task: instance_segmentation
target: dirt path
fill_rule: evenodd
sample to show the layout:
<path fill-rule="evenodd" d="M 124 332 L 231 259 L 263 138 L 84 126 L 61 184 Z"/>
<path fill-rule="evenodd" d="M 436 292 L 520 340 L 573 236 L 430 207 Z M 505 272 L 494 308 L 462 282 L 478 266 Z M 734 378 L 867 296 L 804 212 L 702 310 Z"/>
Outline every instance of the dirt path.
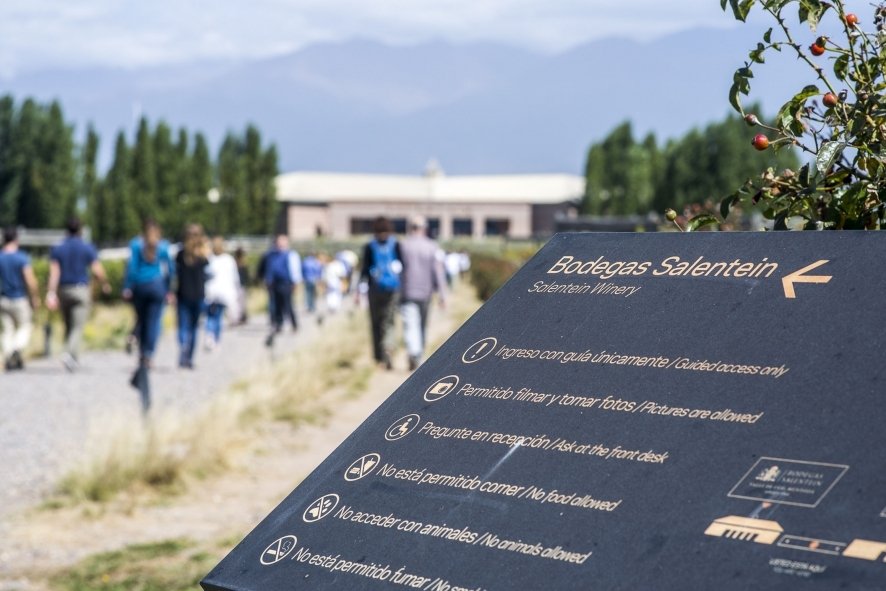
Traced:
<path fill-rule="evenodd" d="M 281 423 L 264 424 L 249 451 L 233 470 L 222 476 L 193 484 L 185 494 L 163 500 L 162 504 L 123 506 L 119 503 L 97 516 L 81 507 L 56 510 L 31 510 L 6 519 L 4 538 L 0 538 L 0 591 L 41 589 L 46 572 L 73 563 L 86 556 L 132 544 L 177 538 L 197 540 L 215 540 L 243 535 L 273 508 L 381 403 L 409 376 L 402 358 L 391 372 L 377 370 L 371 375 L 365 392 L 357 398 L 346 399 L 333 392 L 327 395 L 337 398 L 333 414 L 321 425 L 293 428 Z M 445 313 L 434 310 L 430 326 L 431 342 L 439 342 L 454 331 L 475 304 L 463 289 L 460 303 Z"/>

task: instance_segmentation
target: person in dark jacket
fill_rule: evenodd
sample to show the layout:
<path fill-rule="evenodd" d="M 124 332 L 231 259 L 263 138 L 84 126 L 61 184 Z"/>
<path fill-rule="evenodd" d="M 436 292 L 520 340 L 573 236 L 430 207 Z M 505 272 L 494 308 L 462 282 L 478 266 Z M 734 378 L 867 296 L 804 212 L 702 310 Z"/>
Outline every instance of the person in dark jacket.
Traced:
<path fill-rule="evenodd" d="M 175 258 L 177 283 L 176 291 L 178 334 L 178 340 L 180 348 L 179 367 L 193 369 L 193 360 L 200 319 L 204 305 L 208 262 L 204 250 L 204 234 L 201 226 L 197 224 L 189 224 L 185 229 L 182 247 Z"/>
<path fill-rule="evenodd" d="M 388 218 L 380 217 L 373 222 L 374 238 L 364 246 L 362 262 L 361 281 L 368 284 L 369 311 L 371 324 L 373 353 L 376 363 L 387 369 L 392 369 L 391 357 L 395 342 L 394 325 L 400 287 L 400 275 L 403 269 L 402 258 L 399 245 L 393 233 L 393 226 Z"/>
<path fill-rule="evenodd" d="M 297 331 L 297 321 L 292 300 L 295 287 L 302 281 L 301 260 L 298 254 L 290 249 L 289 238 L 284 234 L 278 234 L 275 239 L 274 247 L 267 255 L 265 266 L 264 280 L 269 293 L 269 306 L 271 310 L 272 320 L 271 332 L 266 339 L 265 343 L 269 348 L 273 345 L 275 337 L 282 331 L 283 324 L 287 320 L 291 323 L 293 331 Z"/>

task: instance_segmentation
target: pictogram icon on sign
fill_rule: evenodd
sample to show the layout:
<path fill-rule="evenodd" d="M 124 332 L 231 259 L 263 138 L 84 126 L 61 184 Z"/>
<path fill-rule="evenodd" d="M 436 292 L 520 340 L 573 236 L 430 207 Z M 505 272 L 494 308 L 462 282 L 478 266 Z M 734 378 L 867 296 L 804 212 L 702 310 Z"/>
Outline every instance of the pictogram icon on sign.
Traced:
<path fill-rule="evenodd" d="M 270 565 L 278 563 L 291 553 L 296 546 L 297 542 L 296 536 L 292 535 L 286 535 L 274 541 L 265 549 L 260 558 L 261 565 Z"/>
<path fill-rule="evenodd" d="M 462 356 L 462 361 L 467 364 L 474 363 L 484 358 L 494 351 L 497 344 L 497 339 L 493 337 L 488 337 L 478 341 L 469 347 Z"/>
<path fill-rule="evenodd" d="M 420 416 L 416 414 L 411 414 L 400 418 L 391 425 L 385 434 L 385 439 L 389 441 L 396 441 L 408 435 L 418 424 L 420 420 Z"/>
<path fill-rule="evenodd" d="M 443 398 L 456 388 L 459 382 L 459 377 L 455 375 L 450 375 L 438 380 L 427 389 L 424 395 L 424 400 L 428 402 L 435 402 Z"/>
<path fill-rule="evenodd" d="M 346 481 L 357 481 L 371 474 L 380 462 L 380 455 L 376 453 L 370 453 L 359 458 L 350 465 L 345 472 L 344 477 Z"/>
<path fill-rule="evenodd" d="M 339 496 L 336 494 L 328 494 L 319 498 L 309 505 L 303 515 L 303 520 L 307 523 L 312 523 L 321 520 L 334 510 L 339 502 Z"/>

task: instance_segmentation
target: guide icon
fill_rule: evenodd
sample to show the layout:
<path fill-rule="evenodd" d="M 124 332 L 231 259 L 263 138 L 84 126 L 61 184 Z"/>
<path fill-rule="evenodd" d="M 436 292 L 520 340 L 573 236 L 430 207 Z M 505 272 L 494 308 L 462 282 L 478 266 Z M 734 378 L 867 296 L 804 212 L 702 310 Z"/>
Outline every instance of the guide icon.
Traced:
<path fill-rule="evenodd" d="M 479 361 L 487 356 L 495 350 L 497 343 L 497 339 L 493 337 L 488 337 L 478 341 L 469 347 L 462 356 L 462 361 L 467 364 L 470 364 Z"/>
<path fill-rule="evenodd" d="M 308 506 L 303 515 L 303 520 L 307 523 L 312 523 L 321 520 L 334 510 L 339 502 L 339 496 L 336 494 L 328 494 L 319 498 Z"/>
<path fill-rule="evenodd" d="M 380 464 L 380 455 L 376 453 L 370 453 L 359 458 L 350 465 L 345 472 L 344 477 L 346 481 L 357 481 L 372 473 L 375 468 Z"/>
<path fill-rule="evenodd" d="M 413 431 L 420 421 L 420 416 L 416 414 L 409 414 L 399 419 L 393 423 L 385 433 L 385 439 L 389 441 L 398 441 Z"/>
<path fill-rule="evenodd" d="M 443 398 L 456 388 L 459 383 L 459 377 L 456 375 L 449 375 L 438 380 L 427 389 L 424 395 L 424 400 L 428 402 L 435 402 Z"/>
<path fill-rule="evenodd" d="M 261 564 L 266 566 L 278 563 L 291 553 L 292 550 L 296 547 L 297 539 L 295 535 L 286 535 L 279 538 L 273 542 L 265 549 L 260 558 Z"/>

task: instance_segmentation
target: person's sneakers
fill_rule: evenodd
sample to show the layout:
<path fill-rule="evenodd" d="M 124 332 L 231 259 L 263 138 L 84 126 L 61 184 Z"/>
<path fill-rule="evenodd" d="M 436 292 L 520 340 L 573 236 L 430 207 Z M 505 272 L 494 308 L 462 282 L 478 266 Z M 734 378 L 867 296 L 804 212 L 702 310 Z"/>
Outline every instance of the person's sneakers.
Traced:
<path fill-rule="evenodd" d="M 80 367 L 78 360 L 74 356 L 67 352 L 66 352 L 61 355 L 61 361 L 65 368 L 68 372 L 73 373 Z"/>
<path fill-rule="evenodd" d="M 13 371 L 16 370 L 24 370 L 24 364 L 22 355 L 20 351 L 14 351 L 7 362 L 7 370 Z"/>
<path fill-rule="evenodd" d="M 264 343 L 266 347 L 270 348 L 273 346 L 275 337 L 276 336 L 276 332 L 271 332 L 266 338 Z"/>
<path fill-rule="evenodd" d="M 416 356 L 410 356 L 409 359 L 409 371 L 414 371 L 419 367 L 420 363 L 420 359 Z"/>

